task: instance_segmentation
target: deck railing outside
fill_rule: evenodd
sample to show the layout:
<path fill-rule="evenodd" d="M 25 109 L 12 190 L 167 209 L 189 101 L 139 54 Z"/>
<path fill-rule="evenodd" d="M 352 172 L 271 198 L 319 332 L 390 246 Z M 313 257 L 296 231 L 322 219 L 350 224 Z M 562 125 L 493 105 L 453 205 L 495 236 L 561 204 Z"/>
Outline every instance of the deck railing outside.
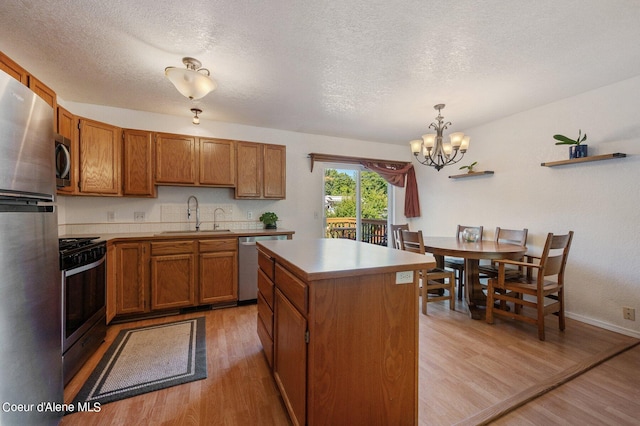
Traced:
<path fill-rule="evenodd" d="M 361 219 L 362 240 L 368 243 L 385 246 L 387 245 L 387 219 Z M 356 218 L 338 217 L 325 219 L 327 224 L 325 235 L 328 238 L 343 238 L 356 240 Z"/>

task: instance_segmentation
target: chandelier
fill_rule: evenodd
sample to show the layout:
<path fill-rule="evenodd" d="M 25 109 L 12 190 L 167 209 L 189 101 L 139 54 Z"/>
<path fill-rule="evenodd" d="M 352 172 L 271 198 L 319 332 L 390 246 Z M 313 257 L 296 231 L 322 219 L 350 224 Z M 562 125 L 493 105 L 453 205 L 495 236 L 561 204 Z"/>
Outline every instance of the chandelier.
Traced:
<path fill-rule="evenodd" d="M 456 163 L 462 159 L 468 148 L 470 138 L 461 132 L 457 132 L 449 134 L 450 142 L 443 142 L 443 132 L 447 127 L 453 123 L 444 121 L 441 111 L 445 106 L 445 104 L 438 104 L 433 107 L 438 111 L 437 121 L 430 124 L 429 128 L 435 130 L 435 134 L 431 133 L 423 135 L 421 140 L 413 140 L 410 142 L 411 150 L 417 161 L 424 165 L 433 166 L 438 172 L 445 166 Z M 421 153 L 423 159 L 418 158 Z M 458 158 L 459 152 L 461 154 Z"/>
<path fill-rule="evenodd" d="M 214 80 L 210 78 L 210 74 L 209 70 L 205 68 L 201 68 L 201 62 L 194 58 L 186 57 L 182 60 L 186 68 L 165 67 L 165 75 L 182 95 L 192 100 L 196 100 L 201 98 L 217 88 L 217 84 Z"/>

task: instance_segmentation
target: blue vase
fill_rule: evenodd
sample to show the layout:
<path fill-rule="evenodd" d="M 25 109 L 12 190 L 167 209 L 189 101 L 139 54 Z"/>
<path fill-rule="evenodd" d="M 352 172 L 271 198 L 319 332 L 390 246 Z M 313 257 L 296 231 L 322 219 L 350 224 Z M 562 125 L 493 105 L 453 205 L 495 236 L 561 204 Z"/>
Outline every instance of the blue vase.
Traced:
<path fill-rule="evenodd" d="M 582 145 L 573 145 L 569 147 L 569 153 L 570 159 L 587 157 L 588 155 L 588 145 L 584 144 L 585 145 L 581 144 Z"/>

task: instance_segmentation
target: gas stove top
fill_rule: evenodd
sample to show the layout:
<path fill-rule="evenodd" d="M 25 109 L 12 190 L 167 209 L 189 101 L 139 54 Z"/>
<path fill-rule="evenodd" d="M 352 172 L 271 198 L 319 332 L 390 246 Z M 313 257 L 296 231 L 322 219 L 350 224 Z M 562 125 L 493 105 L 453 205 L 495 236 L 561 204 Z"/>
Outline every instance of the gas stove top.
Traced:
<path fill-rule="evenodd" d="M 62 270 L 69 270 L 98 261 L 106 254 L 106 242 L 98 237 L 82 237 L 80 238 L 63 238 L 59 239 L 60 264 Z"/>
<path fill-rule="evenodd" d="M 73 249 L 76 249 L 85 246 L 90 245 L 96 240 L 100 237 L 83 237 L 79 238 L 59 238 L 59 249 L 61 252 Z"/>

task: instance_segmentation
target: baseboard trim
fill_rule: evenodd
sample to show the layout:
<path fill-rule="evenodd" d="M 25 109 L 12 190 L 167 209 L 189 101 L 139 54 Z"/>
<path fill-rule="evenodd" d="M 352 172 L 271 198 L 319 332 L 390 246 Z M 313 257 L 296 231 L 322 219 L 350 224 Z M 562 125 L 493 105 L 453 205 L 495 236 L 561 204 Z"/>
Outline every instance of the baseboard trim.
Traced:
<path fill-rule="evenodd" d="M 591 318 L 576 314 L 571 313 L 565 311 L 565 317 L 584 323 L 624 335 L 640 339 L 640 331 L 633 330 L 625 328 Z"/>

